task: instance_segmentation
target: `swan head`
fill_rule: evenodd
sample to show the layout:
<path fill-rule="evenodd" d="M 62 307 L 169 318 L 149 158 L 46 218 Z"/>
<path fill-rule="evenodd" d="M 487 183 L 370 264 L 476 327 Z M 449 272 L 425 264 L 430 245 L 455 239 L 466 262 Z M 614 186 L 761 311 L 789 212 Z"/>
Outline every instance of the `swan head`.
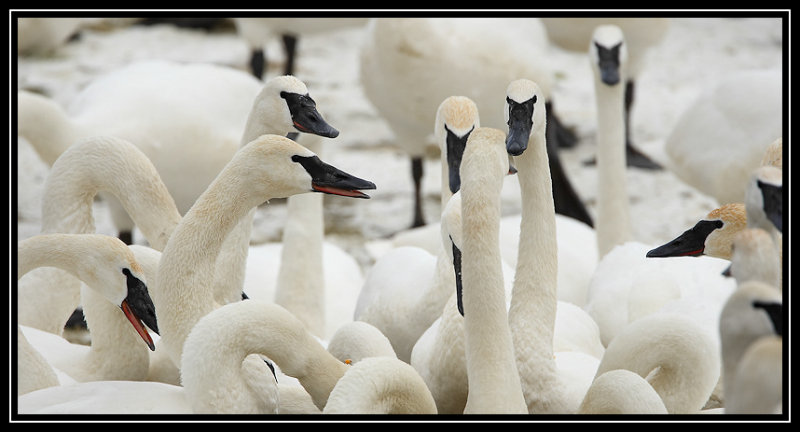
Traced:
<path fill-rule="evenodd" d="M 669 242 L 651 250 L 647 254 L 648 258 L 687 256 L 697 256 L 706 255 L 729 260 L 731 256 L 731 248 L 736 234 L 745 228 L 746 224 L 745 206 L 739 202 L 725 205 L 713 210 L 703 219 L 697 222 L 695 226 Z"/>
<path fill-rule="evenodd" d="M 452 96 L 445 99 L 437 109 L 436 120 L 434 127 L 434 131 L 442 153 L 447 160 L 449 188 L 452 194 L 460 189 L 460 174 L 459 169 L 466 142 L 470 134 L 475 128 L 480 126 L 479 116 L 477 106 L 470 98 L 462 96 Z"/>
<path fill-rule="evenodd" d="M 292 75 L 285 75 L 272 78 L 265 83 L 264 87 L 256 99 L 255 106 L 253 111 L 256 119 L 288 133 L 294 131 L 312 134 L 334 139 L 339 135 L 339 131 L 329 124 L 320 113 L 317 108 L 316 103 L 310 95 L 306 86 L 302 81 Z"/>
<path fill-rule="evenodd" d="M 758 167 L 752 175 L 745 192 L 745 204 L 748 217 L 748 226 L 758 227 L 769 230 L 775 229 L 782 232 L 782 223 L 783 219 L 782 206 L 783 197 L 782 186 L 782 169 L 770 165 Z"/>
<path fill-rule="evenodd" d="M 731 249 L 731 264 L 723 274 L 735 278 L 738 284 L 753 279 L 763 281 L 776 287 L 780 285 L 781 274 L 779 254 L 772 237 L 767 231 L 759 228 L 748 228 L 741 231 L 735 236 Z"/>
<path fill-rule="evenodd" d="M 362 190 L 376 189 L 375 184 L 352 175 L 322 161 L 317 155 L 291 139 L 278 135 L 263 135 L 247 144 L 236 158 L 238 170 L 243 177 L 241 181 L 252 185 L 259 196 L 278 197 L 287 197 L 298 193 L 315 192 L 358 198 L 370 198 Z"/>
<path fill-rule="evenodd" d="M 89 287 L 99 292 L 106 298 L 121 309 L 134 328 L 151 350 L 156 349 L 145 325 L 158 334 L 158 329 L 154 305 L 149 294 L 145 280 L 144 271 L 136 259 L 133 252 L 120 240 L 114 237 L 97 234 L 94 249 L 97 253 L 88 253 L 83 254 L 85 261 L 78 269 L 80 279 L 84 280 Z M 103 272 L 99 269 L 111 269 Z"/>
<path fill-rule="evenodd" d="M 504 114 L 508 129 L 508 134 L 506 138 L 506 148 L 509 155 L 519 156 L 526 150 L 531 134 L 538 131 L 543 132 L 545 128 L 545 100 L 541 90 L 535 82 L 525 79 L 520 79 L 511 82 L 507 88 Z"/>
<path fill-rule="evenodd" d="M 614 25 L 602 25 L 595 28 L 589 50 L 592 67 L 596 77 L 602 82 L 609 86 L 614 86 L 623 81 L 624 71 L 628 55 L 623 33 L 619 27 Z"/>

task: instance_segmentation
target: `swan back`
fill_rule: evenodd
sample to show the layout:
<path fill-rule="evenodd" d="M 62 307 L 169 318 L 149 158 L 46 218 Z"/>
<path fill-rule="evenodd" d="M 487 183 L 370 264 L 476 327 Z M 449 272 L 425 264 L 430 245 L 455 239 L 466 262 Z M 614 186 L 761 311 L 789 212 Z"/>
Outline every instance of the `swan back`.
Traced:
<path fill-rule="evenodd" d="M 343 362 L 349 362 L 349 364 L 354 364 L 365 358 L 378 356 L 397 357 L 390 341 L 374 326 L 368 323 L 361 321 L 353 321 L 340 327 L 336 331 L 328 342 L 327 349 L 333 356 Z"/>
<path fill-rule="evenodd" d="M 353 364 L 336 384 L 323 410 L 323 414 L 437 414 L 436 405 L 430 392 L 421 377 L 411 365 L 392 357 L 370 357 Z"/>
<path fill-rule="evenodd" d="M 584 398 L 578 411 L 579 414 L 667 414 L 667 410 L 659 395 L 645 379 L 639 375 L 626 369 L 616 369 L 604 373 L 598 376 L 592 383 Z"/>

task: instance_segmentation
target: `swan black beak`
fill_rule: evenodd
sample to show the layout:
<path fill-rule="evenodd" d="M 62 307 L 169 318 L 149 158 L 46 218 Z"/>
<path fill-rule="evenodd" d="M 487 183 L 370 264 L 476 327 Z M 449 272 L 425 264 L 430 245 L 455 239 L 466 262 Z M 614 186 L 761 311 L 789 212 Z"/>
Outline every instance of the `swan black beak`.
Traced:
<path fill-rule="evenodd" d="M 508 153 L 513 156 L 520 156 L 527 148 L 528 142 L 533 126 L 533 115 L 534 105 L 537 99 L 535 95 L 534 97 L 523 103 L 518 103 L 507 97 L 507 103 L 509 111 L 508 127 L 509 131 L 506 140 L 506 148 Z"/>
<path fill-rule="evenodd" d="M 775 332 L 778 336 L 782 336 L 782 314 L 782 303 L 775 302 L 771 302 L 753 301 L 753 307 L 761 308 L 766 312 L 770 319 L 773 325 Z"/>
<path fill-rule="evenodd" d="M 308 94 L 303 95 L 283 91 L 280 96 L 285 99 L 291 115 L 293 124 L 298 131 L 330 138 L 338 137 L 339 131 L 328 124 L 316 108 L 316 103 Z"/>
<path fill-rule="evenodd" d="M 127 279 L 128 295 L 122 302 L 120 306 L 126 317 L 151 350 L 155 350 L 154 344 L 145 326 L 145 325 L 158 334 L 158 329 L 154 305 L 150 297 L 145 284 L 139 279 L 132 275 L 128 269 L 122 269 Z"/>
<path fill-rule="evenodd" d="M 618 44 L 611 48 L 607 48 L 599 44 L 595 43 L 598 53 L 599 60 L 598 65 L 601 80 L 605 85 L 614 86 L 620 82 L 620 65 L 619 54 L 621 43 Z"/>
<path fill-rule="evenodd" d="M 688 230 L 673 240 L 648 252 L 646 257 L 666 257 L 689 256 L 698 256 L 703 255 L 705 246 L 705 241 L 712 231 L 722 227 L 723 223 L 719 220 L 701 220 L 692 228 Z"/>
<path fill-rule="evenodd" d="M 458 310 L 462 317 L 464 316 L 463 303 L 462 297 L 463 289 L 462 289 L 461 252 L 459 248 L 453 243 L 451 237 L 451 241 L 453 253 L 453 263 L 455 274 L 456 281 L 457 305 Z"/>
<path fill-rule="evenodd" d="M 354 176 L 323 162 L 316 156 L 303 157 L 298 155 L 293 155 L 292 160 L 302 165 L 312 178 L 312 191 L 348 197 L 370 199 L 369 195 L 362 192 L 360 190 L 376 189 L 375 184 L 369 181 Z"/>
<path fill-rule="evenodd" d="M 778 231 L 782 232 L 782 223 L 783 219 L 782 214 L 782 185 L 780 186 L 775 185 L 760 181 L 756 182 L 762 193 L 763 203 L 763 209 L 768 219 L 774 224 Z"/>
<path fill-rule="evenodd" d="M 463 155 L 464 150 L 466 146 L 467 140 L 472 130 L 471 130 L 462 137 L 459 137 L 452 132 L 445 126 L 446 133 L 447 159 L 450 192 L 454 194 L 460 190 L 460 165 Z"/>

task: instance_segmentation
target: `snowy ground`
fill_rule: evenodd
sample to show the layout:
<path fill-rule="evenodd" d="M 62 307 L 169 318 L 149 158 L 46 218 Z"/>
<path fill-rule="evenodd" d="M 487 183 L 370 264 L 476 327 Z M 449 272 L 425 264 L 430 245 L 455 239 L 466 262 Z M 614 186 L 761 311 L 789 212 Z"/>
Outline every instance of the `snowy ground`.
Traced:
<path fill-rule="evenodd" d="M 363 30 L 357 28 L 301 39 L 296 74 L 307 83 L 311 93 L 331 123 L 342 132 L 326 146 L 322 159 L 344 170 L 373 181 L 377 186 L 370 201 L 326 198 L 326 220 L 328 239 L 346 248 L 357 257 L 366 270 L 373 260 L 366 245 L 407 228 L 411 221 L 412 187 L 408 158 L 394 146 L 392 133 L 364 96 L 358 80 L 358 50 Z M 648 63 L 639 80 L 633 115 L 633 136 L 639 148 L 664 165 L 669 164 L 662 145 L 688 101 L 721 76 L 736 70 L 769 68 L 781 65 L 783 40 L 780 19 L 771 18 L 676 18 L 662 43 L 650 51 Z M 18 57 L 18 88 L 36 89 L 65 104 L 92 79 L 102 73 L 135 60 L 151 58 L 213 62 L 246 69 L 249 49 L 230 27 L 210 33 L 163 25 L 151 26 L 128 26 L 84 30 L 79 37 L 45 57 Z M 658 245 L 677 236 L 718 205 L 715 200 L 696 191 L 667 170 L 656 172 L 630 169 L 628 179 L 634 236 L 641 242 Z M 554 97 L 558 100 L 557 109 L 563 121 L 576 130 L 581 141 L 577 147 L 562 151 L 562 161 L 575 187 L 594 215 L 596 170 L 582 163 L 594 155 L 594 97 L 587 55 L 553 48 L 552 59 L 557 78 Z M 10 153 L 10 168 L 15 169 L 18 198 L 16 231 L 20 239 L 39 233 L 39 200 L 47 169 L 24 139 L 19 139 L 15 161 Z M 279 240 L 284 209 L 280 202 L 261 207 L 254 224 L 253 243 Z M 432 151 L 425 164 L 424 193 L 427 216 L 438 214 L 440 182 L 437 151 Z M 273 62 L 265 76 L 278 75 L 283 68 L 281 47 L 276 40 L 266 48 Z M 116 233 L 99 200 L 95 214 L 99 233 Z M 505 214 L 519 212 L 519 203 L 510 193 L 504 201 Z"/>

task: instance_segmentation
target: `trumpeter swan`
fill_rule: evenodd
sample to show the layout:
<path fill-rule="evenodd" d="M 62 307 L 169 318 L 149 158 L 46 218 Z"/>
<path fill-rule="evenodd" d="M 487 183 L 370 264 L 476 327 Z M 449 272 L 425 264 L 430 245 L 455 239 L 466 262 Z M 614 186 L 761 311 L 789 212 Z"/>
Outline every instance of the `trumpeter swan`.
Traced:
<path fill-rule="evenodd" d="M 619 27 L 611 25 L 603 25 L 595 29 L 589 49 L 592 68 L 594 75 L 594 84 L 597 107 L 597 194 L 597 237 L 598 255 L 600 259 L 614 247 L 631 240 L 629 200 L 626 188 L 625 147 L 624 89 L 622 85 L 626 77 L 627 58 L 628 54 L 625 38 Z"/>
<path fill-rule="evenodd" d="M 750 174 L 760 165 L 766 149 L 783 131 L 782 127 L 783 111 L 782 103 L 784 91 L 781 68 L 772 69 L 739 71 L 718 78 L 712 86 L 707 88 L 690 103 L 678 119 L 663 146 L 669 158 L 669 168 L 682 180 L 701 192 L 714 198 L 721 204 L 744 201 L 744 193 Z"/>
<path fill-rule="evenodd" d="M 426 222 L 421 207 L 420 184 L 423 173 L 423 160 L 430 137 L 429 122 L 435 117 L 438 105 L 446 98 L 453 95 L 461 95 L 471 98 L 482 112 L 481 126 L 504 128 L 504 119 L 495 108 L 497 95 L 504 92 L 506 83 L 521 76 L 537 80 L 546 94 L 550 93 L 553 77 L 547 62 L 542 60 L 547 50 L 546 32 L 537 18 L 426 18 L 373 18 L 367 25 L 365 37 L 360 54 L 360 77 L 366 96 L 394 133 L 397 145 L 406 151 L 411 158 L 412 177 L 414 182 L 414 203 L 413 226 L 421 226 Z M 560 213 L 569 212 L 579 218 L 588 217 L 585 206 L 571 194 L 557 207 Z M 572 192 L 559 187 L 557 196 L 564 192 Z M 564 186 L 570 185 L 568 179 L 564 178 Z"/>
<path fill-rule="evenodd" d="M 415 233 L 404 236 L 398 233 L 393 244 L 397 246 L 377 259 L 367 274 L 357 302 L 354 318 L 373 324 L 389 338 L 400 360 L 409 361 L 414 344 L 423 333 L 441 314 L 442 307 L 453 292 L 454 276 L 452 270 L 452 260 L 448 258 L 450 242 L 444 239 L 448 247 L 443 247 L 442 226 L 437 222 L 411 230 Z M 471 99 L 464 96 L 449 96 L 440 103 L 435 115 L 434 130 L 440 147 L 442 169 L 441 190 L 443 211 L 452 195 L 460 189 L 459 169 L 461 158 L 469 136 L 474 129 L 481 126 L 477 106 Z M 398 267 L 398 263 L 403 263 L 403 267 Z"/>
<path fill-rule="evenodd" d="M 783 367 L 783 341 L 781 336 L 763 336 L 751 344 L 740 359 L 734 380 L 735 384 L 733 388 L 734 392 L 726 393 L 727 397 L 724 409 L 726 414 L 783 414 L 783 388 L 784 382 Z"/>
<path fill-rule="evenodd" d="M 359 198 L 369 198 L 360 189 L 375 189 L 374 184 L 343 172 L 323 162 L 311 152 L 290 139 L 276 135 L 264 135 L 255 139 L 240 150 L 184 217 L 173 233 L 164 249 L 159 267 L 157 282 L 159 288 L 153 298 L 158 315 L 163 317 L 159 324 L 162 344 L 175 364 L 179 364 L 183 342 L 196 321 L 216 307 L 213 283 L 214 266 L 227 235 L 258 205 L 270 199 L 308 192 L 319 192 Z"/>
<path fill-rule="evenodd" d="M 662 245 L 647 252 L 647 257 L 699 256 L 704 255 L 730 260 L 732 252 L 731 248 L 736 234 L 745 228 L 747 217 L 744 203 L 731 203 L 718 207 L 710 212 L 692 227 L 674 239 Z"/>
<path fill-rule="evenodd" d="M 459 258 L 455 264 L 460 266 L 461 272 L 456 278 L 463 300 L 466 363 L 468 375 L 469 391 L 464 413 L 528 413 L 516 366 L 506 310 L 506 298 L 503 280 L 502 265 L 499 249 L 500 193 L 505 175 L 509 172 L 508 156 L 505 150 L 505 134 L 500 130 L 489 128 L 478 128 L 471 133 L 465 148 L 461 165 L 462 245 Z M 491 366 L 486 365 L 486 355 L 492 355 Z"/>
<path fill-rule="evenodd" d="M 154 349 L 152 338 L 144 326 L 143 321 L 149 326 L 156 328 L 154 308 L 143 279 L 142 272 L 131 251 L 118 239 L 100 234 L 54 234 L 42 234 L 20 241 L 17 248 L 17 272 L 18 278 L 34 268 L 48 266 L 61 268 L 83 281 L 92 289 L 97 291 L 108 301 L 120 309 L 141 339 L 152 349 Z M 31 391 L 30 378 L 23 375 L 31 371 L 28 363 L 19 365 L 22 376 L 22 384 L 19 390 Z M 87 358 L 96 368 L 102 368 L 104 359 L 100 356 Z"/>
<path fill-rule="evenodd" d="M 659 313 L 643 317 L 629 324 L 608 344 L 596 372 L 597 377 L 611 370 L 626 369 L 636 373 L 645 379 L 660 396 L 669 414 L 696 414 L 702 410 L 713 391 L 719 379 L 721 365 L 718 353 L 719 345 L 715 342 L 710 329 L 699 326 L 695 321 L 679 314 Z"/>
<path fill-rule="evenodd" d="M 741 381 L 737 375 L 746 375 L 752 371 L 739 369 L 744 367 L 741 363 L 746 353 L 759 339 L 777 334 L 781 335 L 783 331 L 782 316 L 782 294 L 774 287 L 759 281 L 752 280 L 740 284 L 735 292 L 729 297 L 719 317 L 719 330 L 722 346 L 722 369 L 724 404 L 727 413 L 757 410 L 761 413 L 773 413 L 774 406 L 764 406 L 781 401 L 782 379 L 779 368 L 776 376 L 775 369 L 760 377 L 764 382 L 754 386 L 752 381 Z M 764 384 L 768 386 L 777 384 L 777 388 L 773 387 L 766 392 L 755 395 L 746 395 L 751 391 L 760 392 Z M 761 401 L 748 406 L 738 403 L 742 401 L 754 401 L 753 396 Z M 768 368 L 775 364 L 764 359 L 760 367 Z"/>
<path fill-rule="evenodd" d="M 517 364 L 529 413 L 576 413 L 580 403 L 591 382 L 598 359 L 588 354 L 576 352 L 554 353 L 554 331 L 557 307 L 557 247 L 555 217 L 546 148 L 544 95 L 535 82 L 521 78 L 508 84 L 505 110 L 509 131 L 506 141 L 507 150 L 514 158 L 522 196 L 522 208 L 518 255 L 509 310 L 509 321 Z"/>
<path fill-rule="evenodd" d="M 626 165 L 649 169 L 657 169 L 661 166 L 635 147 L 631 131 L 632 119 L 631 114 L 634 108 L 636 83 L 641 72 L 647 66 L 647 51 L 660 43 L 669 29 L 670 23 L 670 18 L 651 17 L 645 18 L 589 17 L 542 17 L 542 22 L 546 29 L 550 41 L 562 49 L 584 53 L 590 43 L 598 26 L 613 25 L 621 29 L 626 36 L 626 43 L 628 54 L 628 72 L 624 80 L 620 85 L 624 85 L 624 129 L 626 161 Z"/>
<path fill-rule="evenodd" d="M 295 62 L 297 55 L 297 44 L 301 36 L 325 33 L 345 28 L 362 26 L 366 24 L 368 18 L 351 17 L 239 17 L 234 19 L 237 32 L 247 43 L 250 49 L 250 59 L 249 64 L 251 73 L 260 80 L 267 68 L 268 60 L 266 53 L 266 48 L 278 34 L 282 37 L 284 51 L 284 75 L 295 75 Z"/>

